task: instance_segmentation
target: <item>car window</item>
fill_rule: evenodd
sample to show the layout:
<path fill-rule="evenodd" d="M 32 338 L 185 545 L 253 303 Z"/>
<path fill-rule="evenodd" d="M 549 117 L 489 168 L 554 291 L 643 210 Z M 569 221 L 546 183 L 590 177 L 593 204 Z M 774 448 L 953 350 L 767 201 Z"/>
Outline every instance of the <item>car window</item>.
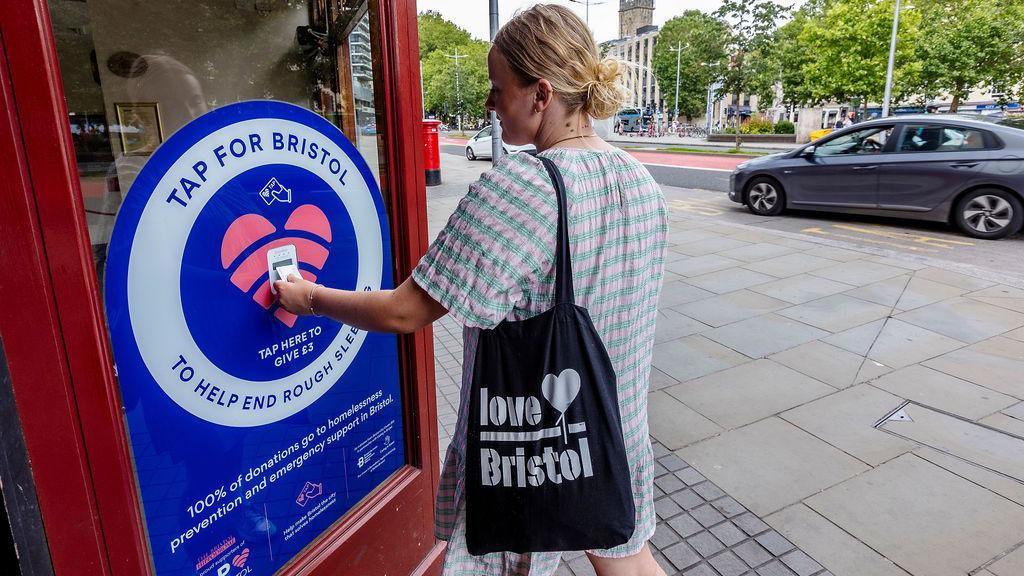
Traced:
<path fill-rule="evenodd" d="M 486 127 L 479 132 L 476 137 L 477 139 L 486 138 L 491 136 L 492 127 Z"/>
<path fill-rule="evenodd" d="M 947 152 L 981 150 L 986 149 L 986 139 L 982 131 L 963 127 L 927 125 L 909 125 L 904 129 L 897 148 L 899 152 Z"/>
<path fill-rule="evenodd" d="M 893 130 L 893 126 L 876 126 L 851 132 L 824 142 L 816 147 L 815 154 L 824 156 L 841 155 L 865 155 L 881 153 Z"/>

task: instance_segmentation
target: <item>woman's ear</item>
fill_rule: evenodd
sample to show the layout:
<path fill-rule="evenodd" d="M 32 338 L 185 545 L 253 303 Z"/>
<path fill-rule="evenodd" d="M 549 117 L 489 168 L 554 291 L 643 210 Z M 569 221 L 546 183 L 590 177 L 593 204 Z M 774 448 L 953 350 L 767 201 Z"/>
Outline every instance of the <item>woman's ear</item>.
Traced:
<path fill-rule="evenodd" d="M 545 79 L 540 79 L 537 83 L 534 99 L 534 106 L 536 111 L 543 111 L 551 102 L 554 96 L 554 92 L 550 82 Z"/>

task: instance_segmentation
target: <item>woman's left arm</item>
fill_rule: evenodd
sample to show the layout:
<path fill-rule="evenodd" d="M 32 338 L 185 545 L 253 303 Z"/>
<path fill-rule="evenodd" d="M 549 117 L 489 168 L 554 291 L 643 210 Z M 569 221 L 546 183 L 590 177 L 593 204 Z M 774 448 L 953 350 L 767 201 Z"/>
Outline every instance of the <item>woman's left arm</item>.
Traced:
<path fill-rule="evenodd" d="M 290 275 L 287 281 L 276 281 L 274 285 L 280 305 L 295 315 L 308 315 L 312 312 L 370 332 L 411 333 L 445 315 L 448 311 L 421 288 L 410 278 L 395 289 L 359 292 L 335 289 L 316 285 L 306 280 Z"/>

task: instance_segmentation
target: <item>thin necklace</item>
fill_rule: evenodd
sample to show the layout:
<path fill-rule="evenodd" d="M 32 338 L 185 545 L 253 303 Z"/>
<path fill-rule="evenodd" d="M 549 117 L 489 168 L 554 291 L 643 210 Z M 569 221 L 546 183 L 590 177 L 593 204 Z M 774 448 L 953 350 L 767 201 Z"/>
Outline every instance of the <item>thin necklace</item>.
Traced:
<path fill-rule="evenodd" d="M 577 135 L 564 138 L 556 141 L 549 145 L 549 149 L 562 142 L 573 139 L 580 138 L 585 138 L 598 135 L 595 133 L 584 135 Z"/>

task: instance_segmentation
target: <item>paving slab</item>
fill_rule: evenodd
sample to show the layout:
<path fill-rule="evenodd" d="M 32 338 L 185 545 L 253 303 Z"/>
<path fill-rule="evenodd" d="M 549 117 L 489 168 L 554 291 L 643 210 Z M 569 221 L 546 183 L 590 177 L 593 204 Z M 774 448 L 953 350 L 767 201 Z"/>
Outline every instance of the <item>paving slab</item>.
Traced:
<path fill-rule="evenodd" d="M 687 336 L 711 329 L 708 325 L 702 323 L 678 311 L 670 309 L 659 309 L 657 315 L 655 335 L 655 343 L 661 343 Z"/>
<path fill-rule="evenodd" d="M 1024 342 L 1024 328 L 1022 328 L 1009 332 L 1003 335 L 1009 338 Z"/>
<path fill-rule="evenodd" d="M 929 267 L 929 265 L 912 260 L 906 257 L 895 257 L 874 255 L 866 258 L 867 261 L 880 263 L 894 266 L 914 271 L 924 269 Z"/>
<path fill-rule="evenodd" d="M 682 280 L 664 281 L 660 295 L 658 306 L 660 309 L 670 308 L 690 302 L 710 297 L 716 294 L 696 287 L 689 284 Z"/>
<path fill-rule="evenodd" d="M 795 504 L 765 518 L 766 522 L 814 558 L 830 571 L 837 576 L 909 576 L 906 572 L 814 511 L 802 504 Z"/>
<path fill-rule="evenodd" d="M 877 304 L 891 307 L 901 311 L 907 311 L 965 294 L 968 290 L 913 276 L 901 275 L 857 288 L 844 293 Z"/>
<path fill-rule="evenodd" d="M 923 406 L 911 403 L 902 408 L 902 412 L 910 417 L 908 421 L 890 419 L 882 423 L 879 428 L 905 439 L 922 444 L 1024 482 L 1024 439 L 1014 436 Z"/>
<path fill-rule="evenodd" d="M 784 255 L 766 259 L 745 265 L 745 268 L 779 278 L 785 278 L 834 265 L 835 261 L 830 259 L 811 256 L 801 252 Z"/>
<path fill-rule="evenodd" d="M 775 277 L 749 270 L 745 268 L 731 268 L 690 278 L 686 282 L 700 288 L 718 294 L 722 294 L 775 280 Z"/>
<path fill-rule="evenodd" d="M 678 380 L 669 376 L 660 370 L 652 366 L 649 381 L 649 391 L 655 391 L 678 383 Z"/>
<path fill-rule="evenodd" d="M 1017 400 L 1013 397 L 998 392 L 920 365 L 913 365 L 885 375 L 872 382 L 873 386 L 883 389 L 899 397 L 961 416 L 971 420 L 976 420 L 997 411 L 1015 404 Z"/>
<path fill-rule="evenodd" d="M 717 327 L 782 309 L 789 305 L 787 302 L 747 290 L 737 290 L 737 291 L 677 306 L 675 309 L 710 326 Z"/>
<path fill-rule="evenodd" d="M 722 236 L 720 237 L 710 237 L 705 239 L 682 243 L 673 248 L 678 252 L 692 256 L 701 256 L 716 253 L 721 251 L 749 246 L 751 243 L 728 237 Z"/>
<path fill-rule="evenodd" d="M 917 443 L 890 435 L 873 427 L 879 418 L 900 406 L 904 401 L 900 398 L 866 384 L 862 384 L 819 399 L 781 414 L 782 418 L 847 453 L 872 466 L 878 465 L 917 447 Z"/>
<path fill-rule="evenodd" d="M 869 255 L 863 252 L 836 247 L 828 246 L 822 246 L 803 252 L 813 256 L 825 258 L 842 262 L 847 262 L 864 258 Z"/>
<path fill-rule="evenodd" d="M 992 471 L 985 468 L 927 446 L 922 446 L 914 450 L 914 454 L 955 474 L 1006 498 L 1011 501 L 1024 506 L 1024 484 L 1014 479 Z"/>
<path fill-rule="evenodd" d="M 967 343 L 977 342 L 1015 329 L 1024 325 L 1024 314 L 1016 312 L 967 298 L 960 297 L 943 301 L 900 314 L 895 318 Z"/>
<path fill-rule="evenodd" d="M 829 332 L 774 314 L 766 314 L 707 331 L 704 335 L 717 342 L 752 358 L 759 358 L 797 346 L 827 336 Z"/>
<path fill-rule="evenodd" d="M 1009 416 L 1001 412 L 997 412 L 978 420 L 979 423 L 996 428 L 1005 432 L 1024 438 L 1024 420 Z"/>
<path fill-rule="evenodd" d="M 727 347 L 708 339 L 701 335 L 694 335 L 655 345 L 653 352 L 653 366 L 675 379 L 681 382 L 696 378 L 749 361 L 749 358 Z"/>
<path fill-rule="evenodd" d="M 855 287 L 850 285 L 807 274 L 802 274 L 752 287 L 752 291 L 793 304 L 799 304 L 834 294 L 844 292 Z"/>
<path fill-rule="evenodd" d="M 982 290 L 973 292 L 967 295 L 970 298 L 989 304 L 1001 307 L 1018 312 L 1024 313 L 1024 290 L 1004 285 L 997 285 Z"/>
<path fill-rule="evenodd" d="M 774 416 L 679 450 L 678 455 L 755 514 L 764 515 L 787 506 L 868 469 L 864 464 L 806 432 Z"/>
<path fill-rule="evenodd" d="M 1019 547 L 987 567 L 990 572 L 996 576 L 1019 576 L 1024 575 L 1024 547 Z"/>
<path fill-rule="evenodd" d="M 844 294 L 836 294 L 784 309 L 777 312 L 778 314 L 833 333 L 849 329 L 889 315 L 891 308 L 863 300 Z"/>
<path fill-rule="evenodd" d="M 926 366 L 1008 395 L 1024 399 L 1024 352 L 1024 342 L 1001 337 L 996 337 L 934 358 L 923 363 Z"/>
<path fill-rule="evenodd" d="M 871 380 L 890 371 L 890 368 L 872 360 L 866 360 L 861 356 L 821 341 L 811 341 L 806 344 L 769 356 L 769 358 L 838 389 L 846 388 L 854 384 Z"/>
<path fill-rule="evenodd" d="M 855 286 L 862 286 L 907 273 L 907 269 L 880 263 L 863 260 L 843 263 L 819 269 L 810 272 L 812 275 Z"/>
<path fill-rule="evenodd" d="M 756 262 L 792 253 L 796 251 L 794 248 L 768 243 L 761 239 L 750 236 L 745 236 L 737 234 L 729 237 L 741 240 L 754 241 L 758 243 L 739 248 L 730 249 L 719 252 L 720 255 L 746 262 Z M 758 236 L 772 236 L 764 234 L 755 234 Z"/>
<path fill-rule="evenodd" d="M 741 265 L 742 261 L 712 254 L 709 255 L 699 256 L 673 262 L 666 264 L 665 268 L 670 271 L 685 277 L 689 277 L 696 276 Z"/>
<path fill-rule="evenodd" d="M 673 451 L 721 432 L 722 428 L 664 392 L 651 392 L 648 396 L 648 417 L 651 437 L 652 436 Z"/>
<path fill-rule="evenodd" d="M 822 339 L 827 343 L 869 358 L 891 368 L 899 368 L 924 361 L 963 347 L 964 343 L 932 331 L 892 318 L 872 322 Z"/>
<path fill-rule="evenodd" d="M 851 535 L 893 561 L 911 574 L 933 576 L 962 576 L 1024 539 L 1024 508 L 919 457 L 907 454 L 805 500 L 807 505 Z"/>
<path fill-rule="evenodd" d="M 735 428 L 775 414 L 833 392 L 834 388 L 770 360 L 762 359 L 747 363 L 667 388 L 666 392 L 722 427 Z"/>
<path fill-rule="evenodd" d="M 940 268 L 930 267 L 915 272 L 915 276 L 939 282 L 967 290 L 972 291 L 980 290 L 995 285 L 995 283 L 990 281 L 958 273 Z"/>
<path fill-rule="evenodd" d="M 667 241 L 670 246 L 676 246 L 704 240 L 710 238 L 721 238 L 723 236 L 715 231 L 706 229 L 707 227 L 698 226 L 692 229 L 682 229 L 682 228 L 691 226 L 688 224 L 673 223 L 670 227 L 670 231 L 667 237 Z"/>

